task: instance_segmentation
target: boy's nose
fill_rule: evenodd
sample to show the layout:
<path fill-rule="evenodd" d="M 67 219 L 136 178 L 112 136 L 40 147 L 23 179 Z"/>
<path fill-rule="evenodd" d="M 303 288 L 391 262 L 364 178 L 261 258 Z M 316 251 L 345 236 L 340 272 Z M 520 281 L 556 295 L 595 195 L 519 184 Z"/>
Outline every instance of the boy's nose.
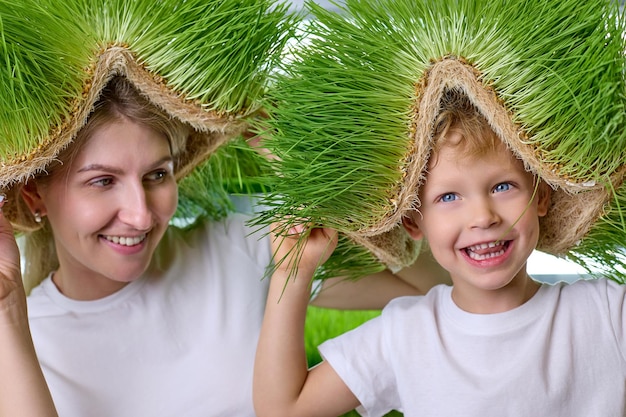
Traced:
<path fill-rule="evenodd" d="M 472 209 L 470 215 L 470 224 L 472 228 L 481 228 L 485 229 L 493 226 L 499 223 L 501 219 L 497 212 L 494 208 L 492 204 L 486 199 L 482 199 L 484 200 L 477 201 L 472 205 Z"/>

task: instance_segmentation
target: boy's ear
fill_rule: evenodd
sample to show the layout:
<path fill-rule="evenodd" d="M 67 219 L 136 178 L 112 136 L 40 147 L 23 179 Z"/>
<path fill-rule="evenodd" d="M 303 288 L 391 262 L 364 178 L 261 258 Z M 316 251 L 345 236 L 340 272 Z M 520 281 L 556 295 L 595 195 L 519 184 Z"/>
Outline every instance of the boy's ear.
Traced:
<path fill-rule="evenodd" d="M 402 221 L 403 226 L 411 238 L 415 240 L 420 240 L 424 237 L 423 233 L 415 221 L 414 217 L 420 215 L 420 213 L 415 211 L 403 216 Z"/>
<path fill-rule="evenodd" d="M 545 181 L 541 181 L 538 187 L 537 194 L 538 203 L 537 212 L 538 216 L 542 217 L 546 215 L 551 204 L 552 189 Z"/>
<path fill-rule="evenodd" d="M 24 201 L 32 213 L 39 211 L 41 215 L 46 215 L 45 205 L 39 193 L 36 181 L 30 180 L 20 188 L 20 193 Z"/>

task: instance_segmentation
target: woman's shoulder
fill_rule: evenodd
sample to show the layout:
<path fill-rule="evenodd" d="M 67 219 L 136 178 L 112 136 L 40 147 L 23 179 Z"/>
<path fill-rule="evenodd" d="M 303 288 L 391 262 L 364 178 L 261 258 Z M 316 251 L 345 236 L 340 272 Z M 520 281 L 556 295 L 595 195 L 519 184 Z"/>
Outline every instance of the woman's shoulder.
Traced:
<path fill-rule="evenodd" d="M 223 219 L 217 220 L 201 219 L 183 226 L 171 225 L 160 243 L 156 258 L 169 259 L 175 254 L 179 257 L 191 256 L 195 257 L 197 251 L 206 257 L 212 254 L 216 256 L 223 254 L 230 257 L 236 254 L 245 255 L 260 260 L 266 265 L 270 258 L 270 244 L 266 228 L 261 228 L 251 225 L 252 218 L 250 214 L 242 213 L 233 213 Z"/>
<path fill-rule="evenodd" d="M 262 227 L 251 225 L 254 218 L 252 214 L 239 212 L 234 212 L 221 219 L 212 219 L 201 217 L 189 222 L 181 222 L 173 223 L 168 229 L 164 238 L 171 239 L 179 239 L 188 240 L 195 236 L 200 237 L 209 235 L 215 238 L 220 238 L 224 236 L 231 238 L 238 236 L 246 237 L 250 235 L 257 235 L 261 236 L 266 235 L 267 227 Z"/>
<path fill-rule="evenodd" d="M 52 315 L 56 315 L 64 313 L 63 309 L 56 304 L 49 295 L 53 285 L 50 275 L 42 281 L 39 285 L 32 289 L 31 293 L 27 297 L 29 320 L 35 319 L 39 317 L 46 317 Z"/>
<path fill-rule="evenodd" d="M 178 233 L 181 238 L 187 242 L 200 241 L 207 241 L 222 245 L 241 247 L 250 250 L 255 250 L 260 245 L 269 247 L 268 230 L 266 227 L 260 227 L 252 225 L 253 216 L 245 213 L 233 213 L 222 219 L 218 220 L 201 220 L 192 226 L 174 233 Z"/>

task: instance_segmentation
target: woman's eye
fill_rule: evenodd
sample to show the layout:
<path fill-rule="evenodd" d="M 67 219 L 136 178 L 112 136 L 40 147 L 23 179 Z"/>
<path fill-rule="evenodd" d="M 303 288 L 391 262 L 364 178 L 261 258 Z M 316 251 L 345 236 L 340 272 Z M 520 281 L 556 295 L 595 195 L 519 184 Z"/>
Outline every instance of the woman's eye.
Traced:
<path fill-rule="evenodd" d="M 147 175 L 147 179 L 150 181 L 159 181 L 163 179 L 168 176 L 168 171 L 164 169 L 162 170 L 158 170 L 151 173 Z"/>
<path fill-rule="evenodd" d="M 509 183 L 500 183 L 499 185 L 498 183 L 494 189 L 494 192 L 500 192 L 507 191 L 511 188 L 511 184 Z"/>
<path fill-rule="evenodd" d="M 90 185 L 98 187 L 105 187 L 110 185 L 113 183 L 113 179 L 109 177 L 105 177 L 103 178 L 98 178 L 91 181 L 90 180 Z"/>
<path fill-rule="evenodd" d="M 448 193 L 444 194 L 440 197 L 440 201 L 445 202 L 449 202 L 454 201 L 458 198 L 457 197 L 454 193 Z"/>

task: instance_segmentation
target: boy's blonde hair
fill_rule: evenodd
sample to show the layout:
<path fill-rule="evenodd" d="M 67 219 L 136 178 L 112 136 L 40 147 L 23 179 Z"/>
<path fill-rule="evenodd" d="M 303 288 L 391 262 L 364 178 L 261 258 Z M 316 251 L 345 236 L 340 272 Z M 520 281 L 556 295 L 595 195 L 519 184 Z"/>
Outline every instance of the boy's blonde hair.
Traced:
<path fill-rule="evenodd" d="M 435 122 L 433 133 L 433 145 L 430 156 L 436 155 L 443 146 L 453 146 L 470 159 L 477 158 L 504 145 L 502 141 L 491 128 L 485 118 L 470 100 L 467 95 L 457 89 L 450 89 L 445 92 L 440 103 L 440 112 Z M 459 133 L 461 140 L 453 142 L 451 132 Z"/>

